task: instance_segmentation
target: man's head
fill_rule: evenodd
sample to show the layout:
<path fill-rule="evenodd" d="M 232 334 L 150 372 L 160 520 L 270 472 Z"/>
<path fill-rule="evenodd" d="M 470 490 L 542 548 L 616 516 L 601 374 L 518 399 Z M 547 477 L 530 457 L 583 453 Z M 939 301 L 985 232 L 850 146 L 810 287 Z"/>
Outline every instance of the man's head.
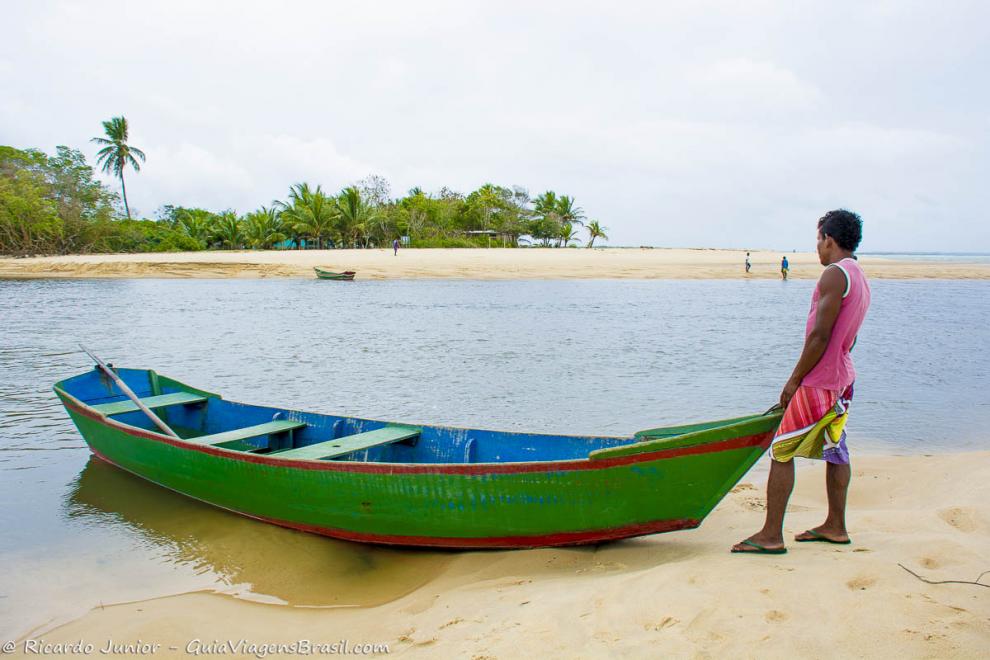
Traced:
<path fill-rule="evenodd" d="M 818 233 L 817 250 L 822 264 L 827 265 L 851 254 L 857 249 L 862 237 L 862 221 L 859 215 L 844 209 L 830 211 L 820 218 L 818 222 Z"/>

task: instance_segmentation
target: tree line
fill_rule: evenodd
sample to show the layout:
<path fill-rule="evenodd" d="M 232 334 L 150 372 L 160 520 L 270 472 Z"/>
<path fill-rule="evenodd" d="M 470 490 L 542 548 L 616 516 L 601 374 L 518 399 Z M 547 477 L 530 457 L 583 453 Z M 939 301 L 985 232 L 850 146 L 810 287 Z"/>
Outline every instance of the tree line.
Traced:
<path fill-rule="evenodd" d="M 547 247 L 563 247 L 608 238 L 599 222 L 589 221 L 572 197 L 548 191 L 531 198 L 526 188 L 486 184 L 466 195 L 444 188 L 431 195 L 417 187 L 394 199 L 386 179 L 372 175 L 335 193 L 325 192 L 321 186 L 302 182 L 291 186 L 285 198 L 240 215 L 232 209 L 217 211 L 172 205 L 161 207 L 156 220 L 131 220 L 123 174 L 128 166 L 138 172 L 146 154 L 128 143 L 128 126 L 123 116 L 103 123 L 105 136 L 92 139 L 102 147 L 96 158 L 102 169 L 120 179 L 122 196 L 97 181 L 82 152 L 60 145 L 53 156 L 34 149 L 21 150 L 0 145 L 0 253 L 18 255 L 106 252 L 183 251 L 212 249 L 365 248 L 389 246 L 397 237 L 407 237 L 411 247 L 464 247 L 537 245 Z"/>
<path fill-rule="evenodd" d="M 164 207 L 162 219 L 182 235 L 196 241 L 202 248 L 225 249 L 270 249 L 278 247 L 357 248 L 386 247 L 397 237 L 408 237 L 411 247 L 459 247 L 539 245 L 549 247 L 561 247 L 583 242 L 577 227 L 584 227 L 590 248 L 598 238 L 606 238 L 605 229 L 596 221 L 586 222 L 583 212 L 571 198 L 549 191 L 531 200 L 525 189 L 486 184 L 465 196 L 445 188 L 431 195 L 416 187 L 400 198 L 391 198 L 387 181 L 380 176 L 370 176 L 333 194 L 324 192 L 321 187 L 303 183 L 292 185 L 287 198 L 239 216 L 235 211 L 212 212 L 201 208 Z"/>

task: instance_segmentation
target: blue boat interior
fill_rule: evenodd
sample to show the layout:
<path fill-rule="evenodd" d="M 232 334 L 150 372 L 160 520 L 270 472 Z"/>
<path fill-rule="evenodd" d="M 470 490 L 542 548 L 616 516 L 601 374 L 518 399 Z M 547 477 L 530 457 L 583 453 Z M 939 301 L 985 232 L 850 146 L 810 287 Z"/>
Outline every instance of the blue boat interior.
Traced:
<path fill-rule="evenodd" d="M 150 370 L 113 369 L 133 393 L 181 438 L 193 443 L 287 459 L 349 461 L 392 463 L 499 463 L 583 459 L 592 451 L 631 444 L 644 438 L 629 438 L 549 435 L 409 424 L 304 412 L 228 401 L 215 394 L 196 389 Z M 160 433 L 152 420 L 131 401 L 109 376 L 95 369 L 60 382 L 55 387 L 108 418 L 127 425 Z"/>

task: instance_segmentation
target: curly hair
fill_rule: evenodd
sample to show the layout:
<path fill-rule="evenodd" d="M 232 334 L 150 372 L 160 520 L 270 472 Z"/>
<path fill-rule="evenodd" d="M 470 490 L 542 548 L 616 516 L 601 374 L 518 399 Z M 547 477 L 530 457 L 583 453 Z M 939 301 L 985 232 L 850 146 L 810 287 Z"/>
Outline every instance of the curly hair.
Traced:
<path fill-rule="evenodd" d="M 832 237 L 840 247 L 851 252 L 856 250 L 862 240 L 862 220 L 858 214 L 844 209 L 836 209 L 828 212 L 818 220 L 818 230 L 825 236 Z"/>

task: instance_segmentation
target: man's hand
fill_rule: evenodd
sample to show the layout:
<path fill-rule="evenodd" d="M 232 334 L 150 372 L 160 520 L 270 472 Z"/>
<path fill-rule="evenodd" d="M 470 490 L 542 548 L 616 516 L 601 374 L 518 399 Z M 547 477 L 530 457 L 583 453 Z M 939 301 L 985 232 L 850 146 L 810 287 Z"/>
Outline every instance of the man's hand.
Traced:
<path fill-rule="evenodd" d="M 788 404 L 795 394 L 800 385 L 800 381 L 790 379 L 785 385 L 780 396 L 780 404 L 782 408 L 786 410 Z"/>

